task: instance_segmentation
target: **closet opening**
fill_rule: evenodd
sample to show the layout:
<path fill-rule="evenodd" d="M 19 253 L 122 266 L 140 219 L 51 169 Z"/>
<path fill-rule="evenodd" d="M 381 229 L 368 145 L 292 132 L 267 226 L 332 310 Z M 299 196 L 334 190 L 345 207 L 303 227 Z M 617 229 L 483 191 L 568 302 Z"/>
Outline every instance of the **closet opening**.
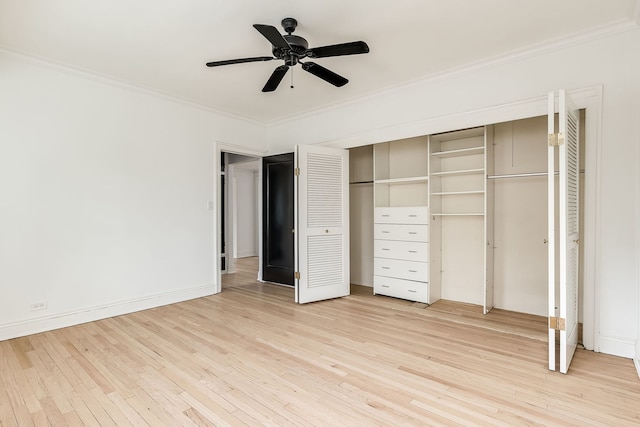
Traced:
<path fill-rule="evenodd" d="M 383 298 L 393 297 L 415 303 L 424 303 L 425 309 L 446 312 L 467 307 L 471 323 L 494 308 L 523 315 L 520 321 L 503 314 L 506 329 L 510 322 L 521 322 L 523 329 L 545 340 L 548 329 L 548 181 L 548 131 L 546 115 L 494 124 L 467 130 L 392 141 L 350 149 L 351 273 L 351 282 Z M 585 142 L 585 110 L 580 110 L 580 219 L 580 240 L 584 234 Z M 420 212 L 413 212 L 410 218 L 388 219 L 404 209 L 416 209 L 428 208 L 428 221 L 419 221 Z M 583 269 L 579 268 L 579 322 L 583 323 Z M 419 259 L 412 259 L 421 241 L 425 241 L 427 254 Z M 584 244 L 579 247 L 580 265 L 584 266 Z M 410 292 L 415 284 L 423 285 L 425 292 Z M 398 246 L 407 253 L 394 252 Z M 376 282 L 390 287 L 378 288 Z"/>

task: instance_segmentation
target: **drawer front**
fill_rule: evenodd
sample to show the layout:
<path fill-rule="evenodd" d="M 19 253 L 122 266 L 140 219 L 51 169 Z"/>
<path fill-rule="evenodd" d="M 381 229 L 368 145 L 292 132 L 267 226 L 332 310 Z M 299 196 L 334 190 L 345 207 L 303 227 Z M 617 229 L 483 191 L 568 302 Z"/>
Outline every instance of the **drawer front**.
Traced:
<path fill-rule="evenodd" d="M 378 294 L 415 301 L 427 303 L 428 289 L 428 283 L 405 280 L 378 276 L 374 276 L 374 294 Z"/>
<path fill-rule="evenodd" d="M 418 207 L 378 207 L 374 209 L 374 223 L 399 224 L 428 224 L 429 217 L 428 212 L 428 207 L 424 206 Z"/>
<path fill-rule="evenodd" d="M 405 279 L 415 281 L 427 282 L 428 278 L 429 270 L 428 271 L 429 264 L 425 262 L 408 261 L 382 258 L 374 258 L 374 275 Z"/>
<path fill-rule="evenodd" d="M 388 224 L 374 224 L 374 238 L 378 239 L 406 241 L 426 242 L 428 241 L 427 234 L 427 225 L 410 225 Z"/>
<path fill-rule="evenodd" d="M 411 242 L 382 240 L 374 240 L 374 257 L 379 258 L 389 258 L 401 260 L 425 262 L 429 262 L 428 249 L 428 243 L 420 242 Z"/>

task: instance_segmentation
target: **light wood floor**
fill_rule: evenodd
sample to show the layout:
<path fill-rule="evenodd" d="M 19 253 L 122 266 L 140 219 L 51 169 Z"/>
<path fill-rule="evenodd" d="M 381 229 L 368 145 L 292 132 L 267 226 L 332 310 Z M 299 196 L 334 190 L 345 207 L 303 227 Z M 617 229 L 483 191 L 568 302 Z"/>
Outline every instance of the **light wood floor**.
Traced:
<path fill-rule="evenodd" d="M 0 425 L 5 426 L 54 425 L 146 425 L 157 426 L 266 425 L 322 426 L 403 425 L 599 425 L 616 426 L 640 424 L 640 383 L 631 360 L 578 350 L 568 376 L 547 370 L 544 319 L 497 310 L 483 317 L 475 306 L 442 302 L 429 307 L 392 298 L 371 296 L 371 288 L 354 287 L 352 296 L 313 304 L 295 305 L 292 289 L 255 282 L 254 260 L 248 260 L 241 272 L 225 277 L 222 294 L 0 343 Z"/>

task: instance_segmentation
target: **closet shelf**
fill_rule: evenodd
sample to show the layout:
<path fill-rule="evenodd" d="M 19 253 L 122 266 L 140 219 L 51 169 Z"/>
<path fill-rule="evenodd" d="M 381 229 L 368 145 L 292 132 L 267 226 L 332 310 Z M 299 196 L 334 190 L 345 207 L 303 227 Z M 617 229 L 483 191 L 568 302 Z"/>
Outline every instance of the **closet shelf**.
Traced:
<path fill-rule="evenodd" d="M 461 175 L 480 174 L 484 174 L 484 168 L 478 168 L 478 169 L 456 170 L 453 171 L 435 172 L 432 173 L 433 176 L 448 176 Z"/>
<path fill-rule="evenodd" d="M 484 216 L 484 212 L 463 212 L 459 213 L 433 213 L 430 215 L 437 216 Z"/>
<path fill-rule="evenodd" d="M 484 146 L 479 147 L 475 147 L 460 149 L 441 151 L 432 153 L 432 156 L 437 157 L 442 157 L 440 158 L 448 157 L 463 156 L 475 154 L 484 154 Z"/>
<path fill-rule="evenodd" d="M 486 193 L 482 190 L 477 190 L 475 191 L 465 191 L 445 192 L 436 192 L 432 193 L 432 195 L 437 196 L 460 195 L 469 195 L 478 194 L 482 194 Z"/>
<path fill-rule="evenodd" d="M 428 176 L 416 176 L 418 177 L 396 178 L 384 179 L 380 179 L 374 180 L 375 184 L 398 184 L 411 183 L 428 182 Z"/>

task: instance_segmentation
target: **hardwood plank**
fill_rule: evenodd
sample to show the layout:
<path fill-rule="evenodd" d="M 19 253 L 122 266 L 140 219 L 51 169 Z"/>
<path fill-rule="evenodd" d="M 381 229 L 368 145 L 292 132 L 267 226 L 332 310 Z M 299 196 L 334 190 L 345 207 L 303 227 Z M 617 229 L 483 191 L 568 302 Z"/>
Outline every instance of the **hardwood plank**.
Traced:
<path fill-rule="evenodd" d="M 546 318 L 498 310 L 482 315 L 480 307 L 443 300 L 430 306 L 372 294 L 371 288 L 353 286 L 349 297 L 303 305 L 293 303 L 294 289 L 256 282 L 257 259 L 237 260 L 238 273 L 225 276 L 221 294 L 0 343 L 0 424 L 5 425 L 279 425 L 303 426 L 330 425 L 503 425 L 640 425 L 640 383 L 631 360 L 578 349 L 568 375 L 548 371 L 546 364 Z"/>

